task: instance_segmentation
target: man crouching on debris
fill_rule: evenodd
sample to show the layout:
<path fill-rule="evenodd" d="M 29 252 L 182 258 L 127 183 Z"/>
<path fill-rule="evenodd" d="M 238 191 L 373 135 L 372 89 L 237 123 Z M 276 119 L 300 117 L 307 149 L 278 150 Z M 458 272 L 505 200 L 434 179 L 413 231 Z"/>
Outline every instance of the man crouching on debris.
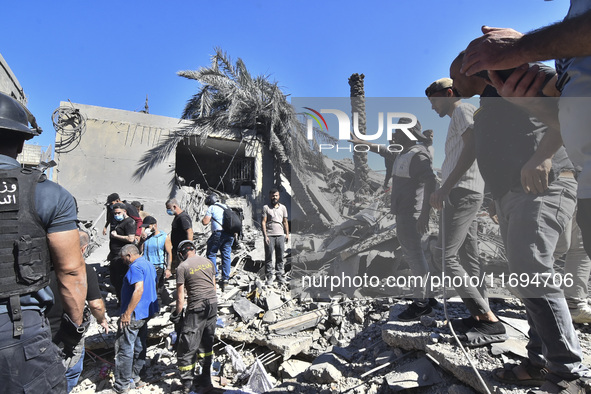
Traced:
<path fill-rule="evenodd" d="M 177 352 L 177 361 L 184 393 L 189 393 L 192 388 L 203 394 L 213 388 L 210 375 L 213 355 L 213 346 L 217 314 L 217 302 L 214 266 L 209 259 L 196 255 L 196 248 L 194 242 L 186 240 L 180 243 L 178 247 L 178 253 L 181 263 L 177 270 L 177 299 L 176 308 L 170 318 L 176 325 L 183 318 L 183 328 L 179 340 Z M 203 363 L 201 375 L 195 376 L 195 366 L 199 357 L 203 359 Z M 185 289 L 187 294 L 187 307 L 183 317 Z"/>
<path fill-rule="evenodd" d="M 154 266 L 138 253 L 140 252 L 135 245 L 130 244 L 124 246 L 121 250 L 120 255 L 124 263 L 130 267 L 124 278 L 121 294 L 121 313 L 115 345 L 115 382 L 113 388 L 117 393 L 128 393 L 132 380 L 135 388 L 140 381 L 140 373 L 144 367 L 147 348 L 146 344 L 148 328 L 148 320 L 157 313 L 159 309 L 157 301 L 156 286 L 156 272 Z"/>
<path fill-rule="evenodd" d="M 434 314 L 432 308 L 437 302 L 426 297 L 426 285 L 425 281 L 428 271 L 428 265 L 421 244 L 421 234 L 428 232 L 430 211 L 429 197 L 435 189 L 436 180 L 432 167 L 432 159 L 427 147 L 416 142 L 424 141 L 425 137 L 421 133 L 421 124 L 417 121 L 416 125 L 409 129 L 417 140 L 411 140 L 401 129 L 397 129 L 394 138 L 395 143 L 401 145 L 403 150 L 397 155 L 393 165 L 392 178 L 391 211 L 396 216 L 397 236 L 408 264 L 414 276 L 423 278 L 423 283 L 415 283 L 414 292 L 414 301 L 407 309 L 398 315 L 398 319 L 402 321 L 418 320 L 421 316 Z M 350 141 L 356 144 L 368 144 L 373 152 L 385 151 L 380 145 L 364 142 L 354 136 Z M 409 124 L 411 119 L 401 118 L 399 124 Z"/>

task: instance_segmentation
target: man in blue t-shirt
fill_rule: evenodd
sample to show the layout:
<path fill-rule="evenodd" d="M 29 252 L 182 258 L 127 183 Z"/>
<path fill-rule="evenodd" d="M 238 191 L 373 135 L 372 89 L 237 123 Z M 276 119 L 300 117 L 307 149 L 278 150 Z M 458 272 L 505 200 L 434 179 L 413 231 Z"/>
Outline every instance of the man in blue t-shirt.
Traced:
<path fill-rule="evenodd" d="M 136 385 L 140 380 L 140 373 L 144 366 L 146 356 L 147 322 L 159 309 L 156 291 L 156 272 L 154 266 L 139 254 L 139 251 L 135 245 L 129 244 L 122 248 L 120 254 L 124 262 L 129 265 L 129 269 L 124 278 L 121 294 L 121 312 L 115 346 L 115 382 L 113 388 L 116 392 L 126 392 L 130 389 L 131 381 Z"/>
<path fill-rule="evenodd" d="M 172 248 L 171 239 L 165 232 L 158 229 L 157 220 L 151 216 L 146 216 L 143 221 L 142 227 L 144 228 L 138 246 L 144 258 L 154 265 L 156 272 L 156 277 L 158 300 L 159 306 L 163 307 L 163 297 L 166 304 L 170 302 L 165 287 L 165 281 L 171 276 L 172 260 Z"/>

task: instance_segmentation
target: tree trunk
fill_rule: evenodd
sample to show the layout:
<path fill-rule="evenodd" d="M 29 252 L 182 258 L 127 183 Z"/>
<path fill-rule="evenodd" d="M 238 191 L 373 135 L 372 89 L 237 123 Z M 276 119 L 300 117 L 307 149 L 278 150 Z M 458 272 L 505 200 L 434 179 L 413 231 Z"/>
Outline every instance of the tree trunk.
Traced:
<path fill-rule="evenodd" d="M 354 114 L 358 113 L 358 120 L 359 132 L 362 134 L 366 134 L 366 117 L 365 104 L 364 81 L 364 74 L 358 74 L 356 73 L 351 75 L 348 81 L 350 86 L 350 92 L 352 112 L 352 120 L 354 121 Z M 369 172 L 369 168 L 367 164 L 367 152 L 354 152 L 353 155 L 355 174 L 353 185 L 353 191 L 357 193 L 360 192 L 369 192 L 366 180 Z"/>

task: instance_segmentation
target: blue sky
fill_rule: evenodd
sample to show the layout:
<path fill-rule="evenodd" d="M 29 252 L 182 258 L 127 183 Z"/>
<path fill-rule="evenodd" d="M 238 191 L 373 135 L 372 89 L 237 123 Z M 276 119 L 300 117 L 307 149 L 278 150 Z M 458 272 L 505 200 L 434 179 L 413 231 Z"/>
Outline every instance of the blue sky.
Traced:
<path fill-rule="evenodd" d="M 348 77 L 356 72 L 365 74 L 365 89 L 367 97 L 422 97 L 426 86 L 434 80 L 447 75 L 450 62 L 472 39 L 479 35 L 481 25 L 512 27 L 520 31 L 528 31 L 562 19 L 568 10 L 569 1 L 515 0 L 475 1 L 460 0 L 434 1 L 404 0 L 354 2 L 342 1 L 99 1 L 14 1 L 3 3 L 3 34 L 0 40 L 0 52 L 15 73 L 29 99 L 29 107 L 44 129 L 43 135 L 30 142 L 52 146 L 55 136 L 50 117 L 62 100 L 134 111 L 143 109 L 146 93 L 149 97 L 150 114 L 179 117 L 186 102 L 198 88 L 197 83 L 177 76 L 176 72 L 208 65 L 214 47 L 219 46 L 234 58 L 242 58 L 253 75 L 268 74 L 282 86 L 284 92 L 294 97 L 340 97 L 349 95 Z M 436 148 L 442 153 L 447 121 L 422 126 L 435 129 Z"/>

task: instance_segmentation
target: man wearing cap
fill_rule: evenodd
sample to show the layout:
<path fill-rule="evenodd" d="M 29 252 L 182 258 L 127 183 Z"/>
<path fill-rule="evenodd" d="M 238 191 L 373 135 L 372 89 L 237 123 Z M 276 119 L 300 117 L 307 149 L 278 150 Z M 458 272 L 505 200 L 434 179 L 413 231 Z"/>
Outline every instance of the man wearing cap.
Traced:
<path fill-rule="evenodd" d="M 110 252 L 107 259 L 110 263 L 110 277 L 111 283 L 115 288 L 117 297 L 120 302 L 121 299 L 121 288 L 123 280 L 128 268 L 121 258 L 120 253 L 122 247 L 128 244 L 132 244 L 135 242 L 136 224 L 134 220 L 127 215 L 126 205 L 122 203 L 115 203 L 112 207 L 114 221 L 115 225 L 110 233 L 110 240 L 109 244 Z"/>
<path fill-rule="evenodd" d="M 128 244 L 121 249 L 120 256 L 124 263 L 130 267 L 124 278 L 121 295 L 121 312 L 115 344 L 115 382 L 112 388 L 119 393 L 129 392 L 132 380 L 136 387 L 140 380 L 140 374 L 145 364 L 147 347 L 146 343 L 148 326 L 148 320 L 158 313 L 159 307 L 157 302 L 156 287 L 156 273 L 153 265 L 140 255 L 136 245 Z"/>
<path fill-rule="evenodd" d="M 136 207 L 126 201 L 122 201 L 117 193 L 112 193 L 107 197 L 107 201 L 105 205 L 107 206 L 107 213 L 106 222 L 103 231 L 103 235 L 107 235 L 107 229 L 110 224 L 111 230 L 117 225 L 117 221 L 113 218 L 113 205 L 119 203 L 124 205 L 126 210 L 127 216 L 131 217 L 136 223 L 136 232 L 135 230 L 136 241 L 138 241 L 142 231 L 141 229 L 142 219 Z"/>
<path fill-rule="evenodd" d="M 51 306 L 55 297 L 61 297 L 64 311 L 60 330 L 64 339 L 64 350 L 69 356 L 84 333 L 83 314 L 86 291 L 86 277 L 85 264 L 80 250 L 74 198 L 62 187 L 50 181 L 38 170 L 24 170 L 16 158 L 23 148 L 24 141 L 40 134 L 40 129 L 32 130 L 28 128 L 29 118 L 34 128 L 37 122 L 19 102 L 0 92 L 0 314 L 0 380 L 3 392 L 14 393 L 28 391 L 42 393 L 62 393 L 66 391 L 65 369 L 57 347 L 52 341 L 50 327 L 45 316 L 46 309 Z M 48 287 L 49 282 L 50 262 L 54 268 L 59 288 L 59 294 L 53 294 Z"/>
<path fill-rule="evenodd" d="M 158 230 L 157 221 L 153 216 L 146 216 L 143 221 L 142 227 L 144 228 L 138 246 L 143 255 L 149 262 L 153 264 L 156 270 L 156 275 L 158 299 L 159 305 L 163 307 L 162 296 L 165 291 L 165 280 L 171 276 L 172 258 L 172 249 L 170 237 L 165 232 Z"/>
<path fill-rule="evenodd" d="M 182 331 L 179 340 L 177 351 L 177 361 L 184 393 L 189 393 L 192 386 L 196 389 L 201 388 L 203 393 L 212 387 L 210 374 L 213 355 L 213 346 L 217 316 L 217 302 L 214 266 L 209 259 L 196 255 L 196 249 L 193 241 L 183 241 L 179 246 L 178 251 L 181 262 L 177 270 L 177 291 L 178 297 L 176 308 L 171 317 L 172 322 L 178 323 L 182 316 L 185 303 L 185 291 L 187 295 L 187 307 L 184 314 Z M 194 372 L 198 358 L 203 358 L 202 372 L 200 376 L 195 376 Z"/>
<path fill-rule="evenodd" d="M 150 214 L 145 211 L 144 210 L 144 206 L 141 202 L 137 201 L 132 201 L 131 204 L 132 205 L 137 209 L 139 216 L 142 220 L 143 221 L 147 216 L 151 216 Z"/>
<path fill-rule="evenodd" d="M 445 146 L 445 157 L 442 167 L 442 186 L 430 195 L 430 202 L 434 209 L 443 210 L 437 247 L 433 254 L 435 264 L 438 268 L 442 268 L 442 260 L 446 264 L 446 274 L 452 277 L 482 277 L 478 248 L 476 216 L 483 202 L 484 183 L 476 162 L 472 147 L 474 143 L 473 126 L 473 115 L 476 109 L 472 104 L 462 102 L 454 93 L 452 87 L 453 81 L 449 78 L 442 78 L 432 83 L 425 92 L 431 103 L 433 110 L 441 117 L 449 116 L 451 120 L 448 129 Z M 480 287 L 466 286 L 456 286 L 458 292 L 472 316 L 454 322 L 454 328 L 466 336 L 466 345 L 474 347 L 496 342 L 501 342 L 507 339 L 506 331 L 503 325 L 490 309 L 484 280 Z M 442 259 L 442 248 L 445 244 L 445 258 Z"/>

